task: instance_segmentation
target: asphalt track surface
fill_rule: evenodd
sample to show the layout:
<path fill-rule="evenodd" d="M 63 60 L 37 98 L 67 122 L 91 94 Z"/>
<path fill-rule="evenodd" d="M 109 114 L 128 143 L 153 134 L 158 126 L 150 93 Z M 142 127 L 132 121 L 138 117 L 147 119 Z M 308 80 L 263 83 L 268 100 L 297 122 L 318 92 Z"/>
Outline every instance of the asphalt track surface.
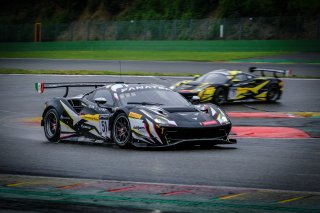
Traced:
<path fill-rule="evenodd" d="M 60 89 L 47 91 L 40 95 L 35 92 L 34 82 L 57 82 L 106 81 L 119 80 L 119 77 L 87 76 L 14 75 L 0 75 L 0 98 L 1 96 L 0 109 L 0 174 L 17 174 L 113 180 L 195 185 L 259 188 L 260 189 L 288 190 L 320 192 L 320 169 L 319 158 L 320 142 L 319 138 L 301 139 L 252 139 L 246 138 L 238 139 L 238 144 L 219 146 L 212 148 L 176 148 L 163 150 L 141 149 L 124 150 L 111 145 L 100 145 L 80 144 L 68 142 L 55 144 L 47 142 L 41 127 L 22 123 L 21 119 L 40 116 L 46 100 L 55 96 L 61 96 L 64 91 Z M 284 94 L 280 102 L 275 104 L 252 103 L 244 104 L 230 104 L 222 107 L 229 112 L 233 111 L 254 112 L 261 111 L 284 112 L 319 112 L 320 98 L 318 94 L 320 87 L 320 81 L 315 79 L 286 79 L 284 83 Z M 286 126 L 309 129 L 316 133 L 320 129 L 319 119 L 313 118 L 304 118 L 302 119 L 269 119 L 265 120 L 257 119 L 233 119 L 233 125 L 251 125 Z M 122 80 L 130 82 L 151 82 L 165 85 L 169 85 L 181 79 L 165 77 L 123 77 Z M 75 95 L 81 92 L 72 90 L 70 95 Z"/>
<path fill-rule="evenodd" d="M 293 75 L 311 77 L 320 77 L 320 66 L 316 63 L 312 64 L 304 63 L 291 63 L 286 64 L 274 63 L 239 63 L 217 62 L 176 62 L 154 61 L 121 61 L 121 65 L 122 71 L 136 71 L 153 72 L 176 73 L 195 73 L 203 74 L 216 69 L 226 69 L 247 71 L 249 67 L 253 66 L 265 68 L 282 69 L 291 69 Z M 105 60 L 75 60 L 69 59 L 65 60 L 59 59 L 10 59 L 0 58 L 0 68 L 13 68 L 24 69 L 47 70 L 110 70 L 115 71 L 120 70 L 119 61 Z"/>

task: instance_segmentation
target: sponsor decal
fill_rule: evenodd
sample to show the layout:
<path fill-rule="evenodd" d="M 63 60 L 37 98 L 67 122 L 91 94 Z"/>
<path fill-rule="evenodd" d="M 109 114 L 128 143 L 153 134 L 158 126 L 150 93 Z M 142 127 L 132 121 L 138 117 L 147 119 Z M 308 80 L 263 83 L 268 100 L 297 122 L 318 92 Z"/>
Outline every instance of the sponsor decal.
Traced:
<path fill-rule="evenodd" d="M 142 115 L 134 112 L 130 112 L 128 116 L 132 118 L 141 119 Z"/>
<path fill-rule="evenodd" d="M 218 124 L 219 123 L 215 120 L 211 120 L 209 121 L 205 121 L 200 123 L 201 125 L 206 126 Z"/>
<path fill-rule="evenodd" d="M 92 129 L 92 127 L 87 125 L 88 124 L 83 123 L 85 124 L 81 124 L 81 128 L 83 129 L 87 129 L 88 130 Z"/>
<path fill-rule="evenodd" d="M 109 119 L 109 115 L 107 114 L 100 114 L 99 119 L 102 120 L 108 120 Z"/>
<path fill-rule="evenodd" d="M 124 87 L 124 86 L 120 84 L 116 84 L 111 86 L 111 90 L 114 92 L 117 92 L 115 91 Z"/>
<path fill-rule="evenodd" d="M 141 130 L 146 128 L 145 127 L 139 126 L 134 126 L 133 129 Z"/>
<path fill-rule="evenodd" d="M 80 115 L 81 118 L 87 120 L 98 122 L 99 120 L 99 114 L 92 114 L 94 115 L 90 114 L 86 114 L 84 115 Z"/>
<path fill-rule="evenodd" d="M 163 86 L 155 85 L 137 85 L 139 86 L 135 86 L 124 88 L 122 88 L 120 92 L 122 92 L 120 93 L 134 91 L 141 90 L 152 89 L 167 90 L 171 90 Z"/>

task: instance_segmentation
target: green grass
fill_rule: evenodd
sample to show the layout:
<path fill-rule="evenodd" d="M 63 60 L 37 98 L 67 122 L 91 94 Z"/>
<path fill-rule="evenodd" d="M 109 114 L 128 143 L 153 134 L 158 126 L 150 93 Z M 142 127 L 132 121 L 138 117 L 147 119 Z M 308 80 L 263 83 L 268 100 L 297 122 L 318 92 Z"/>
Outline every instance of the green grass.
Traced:
<path fill-rule="evenodd" d="M 0 74 L 40 74 L 65 75 L 118 75 L 119 77 L 119 71 L 105 70 L 106 71 L 86 70 L 38 70 L 20 69 L 16 69 L 0 68 Z M 126 71 L 121 73 L 122 75 L 143 76 L 185 76 L 183 77 L 199 75 L 198 74 L 200 73 L 170 73 L 138 71 Z M 320 77 L 312 77 L 298 76 L 294 75 L 289 77 L 285 76 L 281 78 L 305 78 L 320 79 Z"/>
<path fill-rule="evenodd" d="M 104 71 L 88 70 L 38 70 L 18 69 L 14 69 L 0 68 L 0 74 L 46 74 L 67 75 L 119 75 L 119 71 L 112 71 L 108 70 Z M 196 74 L 184 73 L 163 73 L 155 72 L 135 71 L 124 71 L 126 72 L 121 72 L 122 75 L 126 75 L 147 76 L 193 76 Z"/>
<path fill-rule="evenodd" d="M 293 52 L 209 52 L 177 51 L 138 51 L 116 50 L 78 51 L 72 50 L 64 51 L 55 50 L 51 51 L 12 51 L 0 52 L 0 58 L 39 58 L 62 59 L 83 59 L 106 60 L 141 60 L 164 61 L 207 61 L 209 62 L 226 61 L 244 59 L 256 57 L 282 55 L 291 53 Z"/>

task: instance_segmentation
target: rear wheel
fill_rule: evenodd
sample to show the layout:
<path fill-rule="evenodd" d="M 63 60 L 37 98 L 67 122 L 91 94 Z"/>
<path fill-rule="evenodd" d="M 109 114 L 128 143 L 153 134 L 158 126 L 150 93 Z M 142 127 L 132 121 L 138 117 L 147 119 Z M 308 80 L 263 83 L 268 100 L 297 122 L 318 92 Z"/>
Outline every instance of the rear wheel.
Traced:
<path fill-rule="evenodd" d="M 268 88 L 267 97 L 267 101 L 272 103 L 277 101 L 280 97 L 280 91 L 278 87 L 276 86 L 270 86 L 269 90 Z"/>
<path fill-rule="evenodd" d="M 132 146 L 132 136 L 130 124 L 128 119 L 125 113 L 121 113 L 117 115 L 114 121 L 112 130 L 113 138 L 114 142 L 120 147 L 122 148 L 126 148 Z"/>
<path fill-rule="evenodd" d="M 225 89 L 221 87 L 219 87 L 215 92 L 213 98 L 213 102 L 218 105 L 220 105 L 226 102 L 227 102 L 227 93 Z"/>
<path fill-rule="evenodd" d="M 46 138 L 51 142 L 58 142 L 60 139 L 60 123 L 59 116 L 56 110 L 55 109 L 51 109 L 47 111 L 44 117 L 44 130 Z"/>

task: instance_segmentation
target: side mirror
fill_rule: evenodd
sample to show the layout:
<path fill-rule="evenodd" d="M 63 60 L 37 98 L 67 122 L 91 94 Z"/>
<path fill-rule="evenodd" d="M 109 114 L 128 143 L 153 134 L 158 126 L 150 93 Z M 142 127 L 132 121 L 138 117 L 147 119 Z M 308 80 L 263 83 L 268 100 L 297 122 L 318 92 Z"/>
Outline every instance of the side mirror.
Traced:
<path fill-rule="evenodd" d="M 238 79 L 232 79 L 232 82 L 236 84 L 240 82 L 240 80 Z"/>
<path fill-rule="evenodd" d="M 199 104 L 200 102 L 200 97 L 198 96 L 192 96 L 191 101 L 192 104 Z"/>
<path fill-rule="evenodd" d="M 198 75 L 193 75 L 194 79 L 192 80 L 195 80 L 199 78 L 201 76 L 197 74 Z"/>
<path fill-rule="evenodd" d="M 99 106 L 100 105 L 106 104 L 107 102 L 107 100 L 106 99 L 102 97 L 99 97 L 94 99 L 95 103 Z"/>

